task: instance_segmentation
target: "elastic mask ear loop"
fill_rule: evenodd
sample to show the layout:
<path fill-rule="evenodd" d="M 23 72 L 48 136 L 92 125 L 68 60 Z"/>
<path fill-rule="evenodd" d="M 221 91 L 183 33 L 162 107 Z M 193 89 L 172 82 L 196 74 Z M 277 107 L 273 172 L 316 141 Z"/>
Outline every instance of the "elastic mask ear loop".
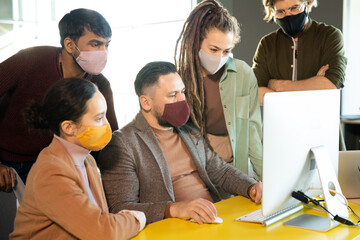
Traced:
<path fill-rule="evenodd" d="M 81 51 L 80 50 L 77 46 L 73 40 L 75 48 L 79 53 L 80 56 Z M 76 53 L 72 53 L 72 56 L 76 59 L 77 58 L 75 54 Z"/>

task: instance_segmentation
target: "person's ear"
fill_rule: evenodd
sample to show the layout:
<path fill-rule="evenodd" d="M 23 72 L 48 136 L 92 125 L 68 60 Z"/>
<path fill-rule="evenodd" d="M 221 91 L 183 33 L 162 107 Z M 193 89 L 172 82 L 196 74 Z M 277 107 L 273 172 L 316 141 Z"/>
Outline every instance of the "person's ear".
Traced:
<path fill-rule="evenodd" d="M 60 129 L 65 135 L 70 136 L 71 136 L 75 135 L 77 128 L 76 124 L 74 124 L 74 122 L 68 120 L 64 120 L 66 121 L 61 122 L 60 127 Z"/>
<path fill-rule="evenodd" d="M 152 108 L 152 101 L 150 97 L 146 95 L 141 95 L 139 99 L 140 104 L 142 108 L 143 109 L 147 112 L 151 110 Z"/>
<path fill-rule="evenodd" d="M 74 41 L 69 37 L 66 37 L 64 40 L 64 47 L 69 54 L 73 54 L 75 50 L 75 45 Z"/>

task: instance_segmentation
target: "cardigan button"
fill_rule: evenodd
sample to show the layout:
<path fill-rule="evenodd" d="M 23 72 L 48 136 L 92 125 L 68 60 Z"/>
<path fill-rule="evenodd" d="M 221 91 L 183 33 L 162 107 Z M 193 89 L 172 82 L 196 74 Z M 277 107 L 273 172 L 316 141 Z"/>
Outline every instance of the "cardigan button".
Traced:
<path fill-rule="evenodd" d="M 226 104 L 225 106 L 224 104 L 224 108 L 227 108 Z"/>

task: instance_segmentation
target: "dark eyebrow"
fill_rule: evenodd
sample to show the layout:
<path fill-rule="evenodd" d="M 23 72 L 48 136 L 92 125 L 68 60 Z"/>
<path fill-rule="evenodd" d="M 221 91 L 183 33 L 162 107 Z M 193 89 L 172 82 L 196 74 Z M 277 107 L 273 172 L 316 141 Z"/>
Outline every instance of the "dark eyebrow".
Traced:
<path fill-rule="evenodd" d="M 168 95 L 169 96 L 174 94 L 181 93 L 184 91 L 185 91 L 185 87 L 180 90 L 177 90 L 169 92 Z"/>
<path fill-rule="evenodd" d="M 212 47 L 217 49 L 221 49 L 220 48 L 214 45 L 209 45 Z"/>
<path fill-rule="evenodd" d="M 95 39 L 93 39 L 88 42 L 90 43 L 96 43 L 100 45 L 102 45 L 106 43 L 104 41 L 100 41 Z"/>
<path fill-rule="evenodd" d="M 220 50 L 220 48 L 214 45 L 210 45 L 210 47 L 217 48 L 215 49 Z M 225 49 L 223 50 L 228 50 L 232 49 L 231 46 L 230 48 Z"/>
<path fill-rule="evenodd" d="M 103 115 L 105 115 L 105 111 L 103 112 L 101 112 L 95 115 L 95 118 L 99 117 Z"/>

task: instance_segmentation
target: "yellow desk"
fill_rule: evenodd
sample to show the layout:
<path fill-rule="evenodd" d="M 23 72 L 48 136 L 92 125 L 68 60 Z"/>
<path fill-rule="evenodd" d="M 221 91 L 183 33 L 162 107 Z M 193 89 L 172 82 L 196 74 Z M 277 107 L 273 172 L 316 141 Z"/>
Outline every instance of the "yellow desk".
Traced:
<path fill-rule="evenodd" d="M 306 213 L 324 216 L 326 215 L 316 210 L 309 209 L 305 209 L 282 220 L 267 227 L 263 227 L 261 224 L 247 223 L 234 221 L 235 218 L 260 208 L 261 206 L 254 203 L 250 200 L 240 196 L 221 201 L 215 204 L 219 216 L 225 221 L 221 224 L 206 224 L 202 225 L 179 219 L 171 218 L 147 225 L 144 230 L 137 235 L 134 239 L 145 240 L 151 239 L 152 240 L 167 239 L 171 240 L 178 239 L 184 240 L 193 239 L 199 240 L 203 239 L 207 240 L 214 239 L 252 239 L 272 239 L 276 240 L 283 239 L 319 240 L 332 239 L 336 240 L 353 239 L 360 234 L 360 227 L 352 226 L 347 226 L 342 224 L 325 233 L 297 228 L 283 225 L 282 223 L 301 214 Z M 360 216 L 360 205 L 349 202 L 350 206 Z M 350 218 L 353 222 L 357 222 L 355 217 L 351 213 Z"/>
<path fill-rule="evenodd" d="M 348 201 L 356 204 L 360 205 L 360 199 L 348 199 Z M 360 215 L 359 214 L 359 216 L 360 216 Z"/>

